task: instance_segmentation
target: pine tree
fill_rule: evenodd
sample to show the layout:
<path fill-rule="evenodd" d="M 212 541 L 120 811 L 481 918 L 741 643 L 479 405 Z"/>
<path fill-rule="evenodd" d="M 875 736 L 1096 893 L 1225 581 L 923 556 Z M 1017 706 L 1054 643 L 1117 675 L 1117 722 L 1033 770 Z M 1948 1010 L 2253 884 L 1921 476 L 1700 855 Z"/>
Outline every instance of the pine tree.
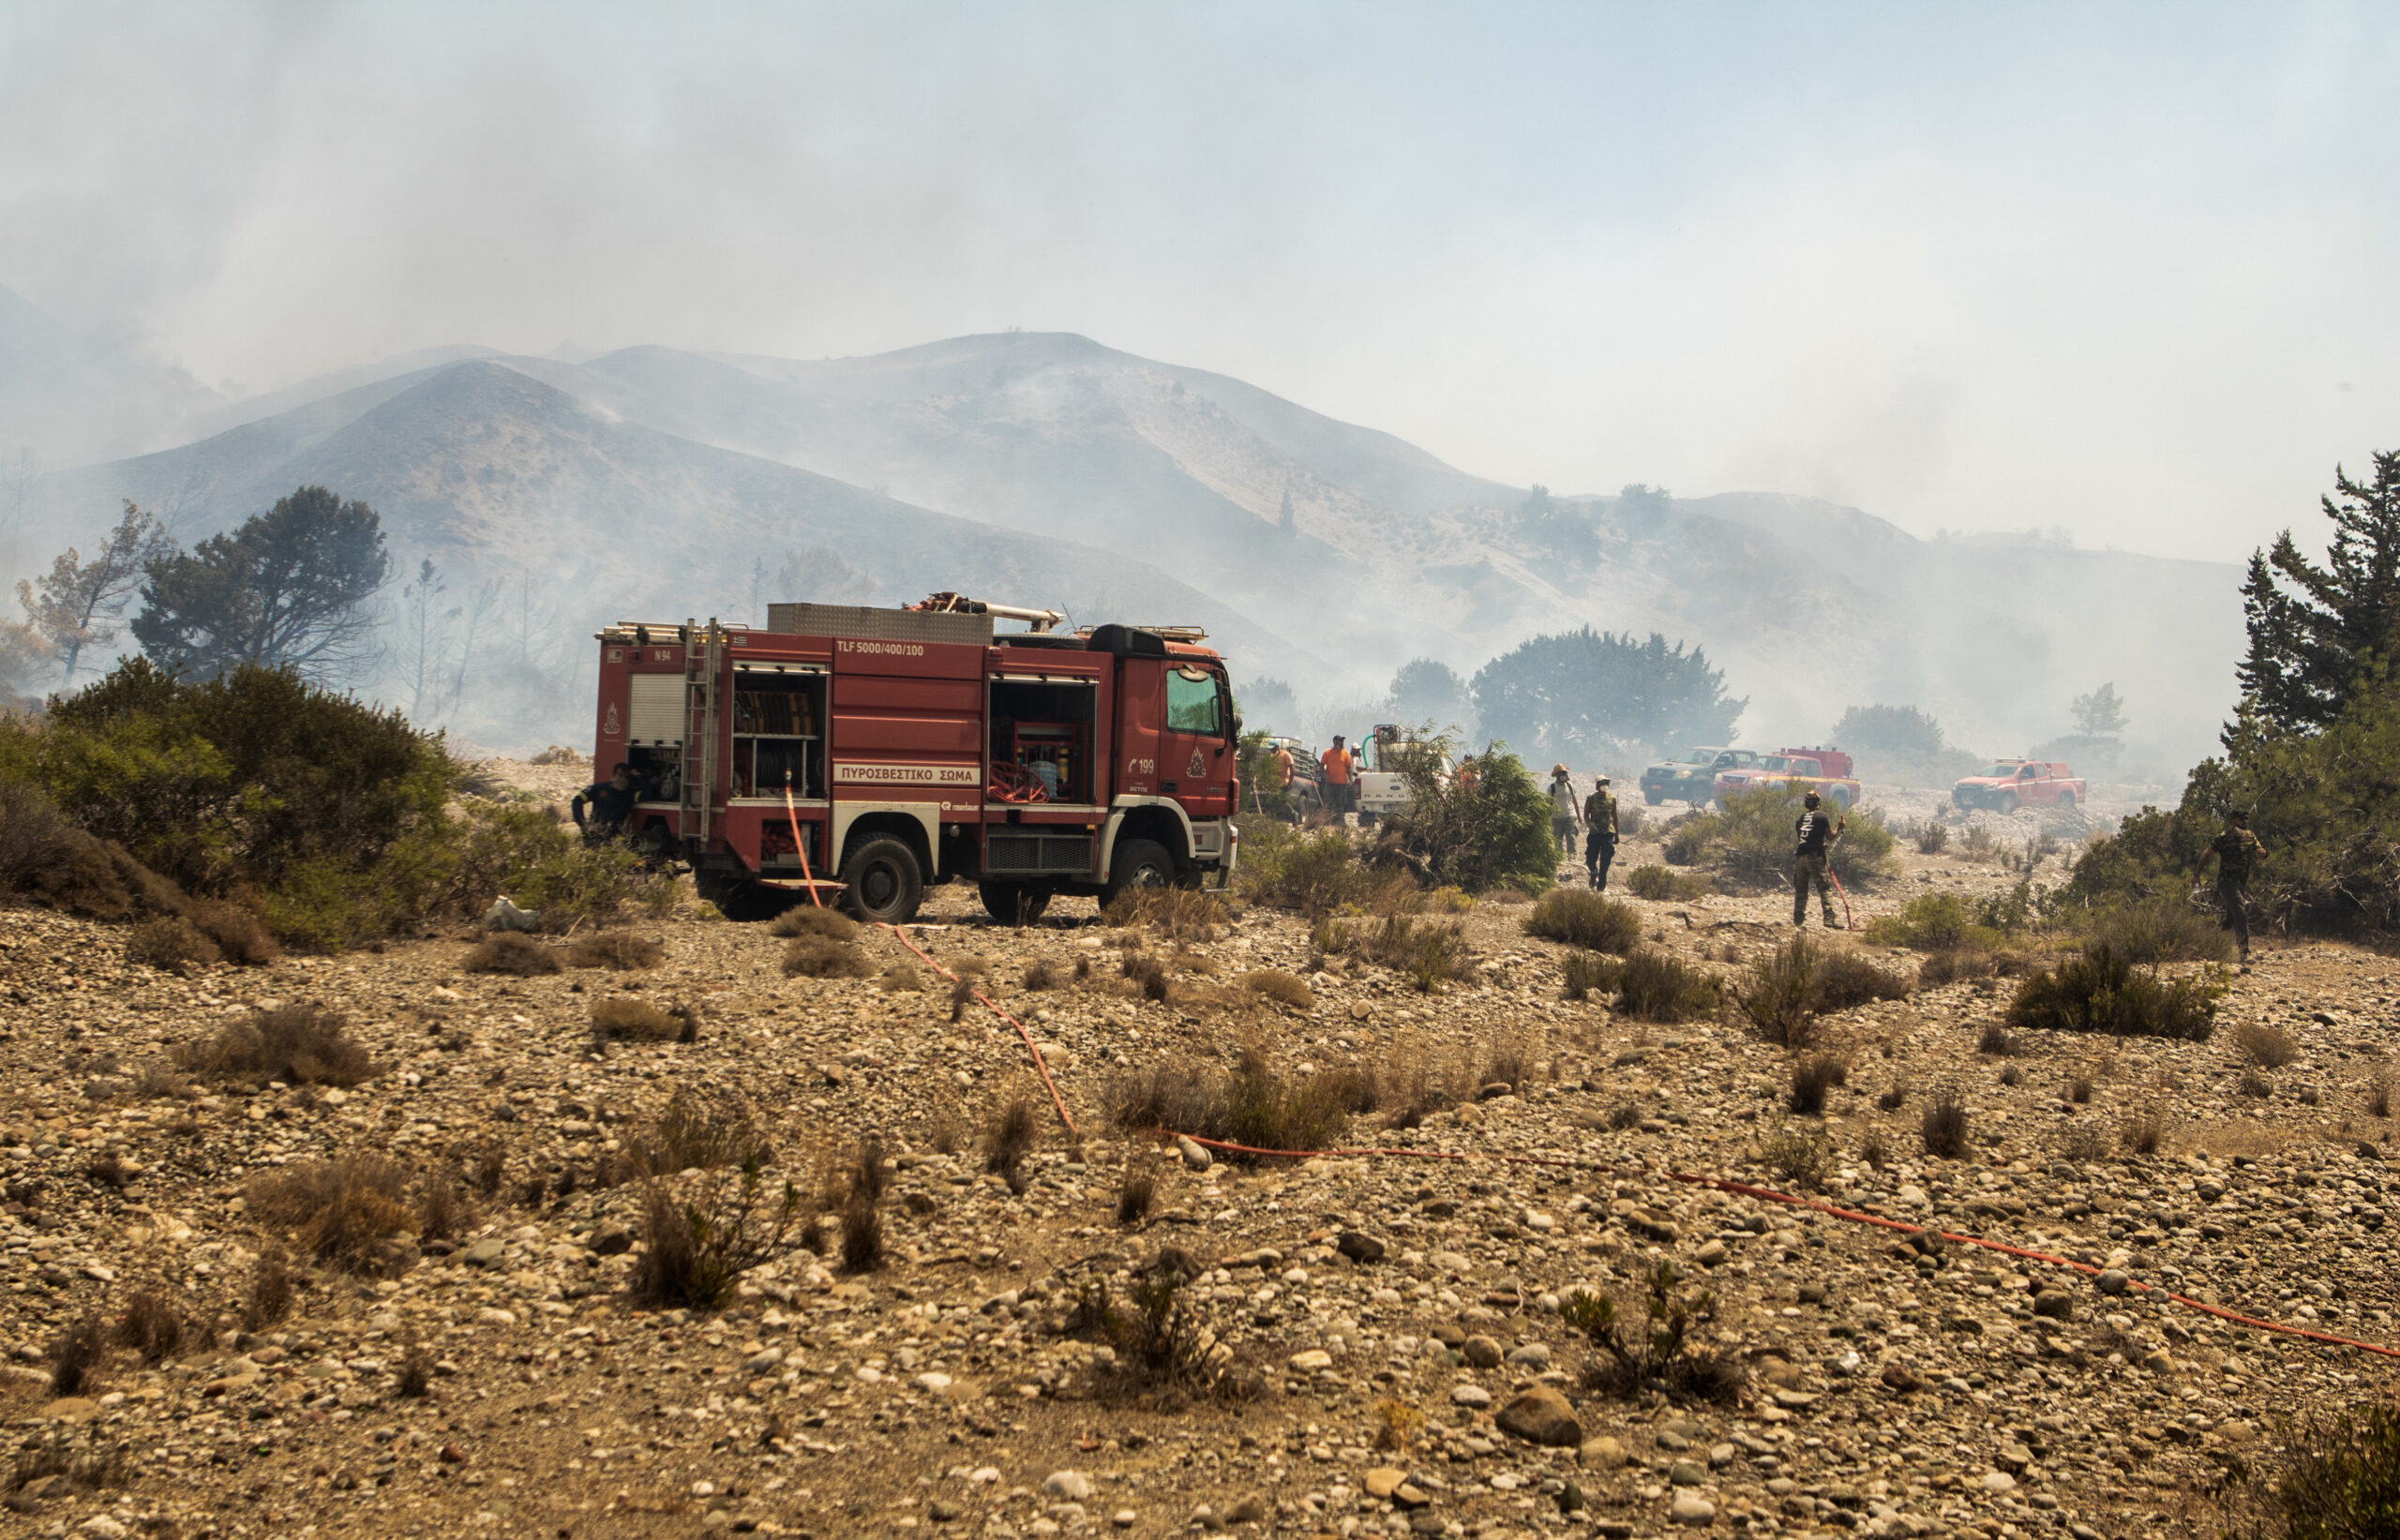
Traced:
<path fill-rule="evenodd" d="M 145 564 L 142 608 L 130 626 L 146 655 L 172 676 L 214 677 L 247 664 L 292 670 L 313 682 L 352 678 L 373 660 L 375 615 L 368 604 L 385 582 L 390 564 L 377 514 L 363 501 L 345 502 L 322 486 L 304 486 L 229 534 L 215 535 L 188 553 L 165 554 Z"/>
<path fill-rule="evenodd" d="M 2088 738 L 2113 738 L 2121 734 L 2127 723 L 2122 701 L 2110 680 L 2090 694 L 2075 697 L 2071 704 L 2077 734 Z"/>
<path fill-rule="evenodd" d="M 2335 530 L 2323 567 L 2302 555 L 2289 529 L 2282 532 L 2270 549 L 2253 553 L 2242 591 L 2250 648 L 2237 673 L 2245 697 L 2267 725 L 2285 732 L 2318 731 L 2337 720 L 2376 661 L 2393 662 L 2400 651 L 2400 451 L 2376 453 L 2372 484 L 2361 485 L 2336 468 L 2336 493 L 2320 501 Z"/>

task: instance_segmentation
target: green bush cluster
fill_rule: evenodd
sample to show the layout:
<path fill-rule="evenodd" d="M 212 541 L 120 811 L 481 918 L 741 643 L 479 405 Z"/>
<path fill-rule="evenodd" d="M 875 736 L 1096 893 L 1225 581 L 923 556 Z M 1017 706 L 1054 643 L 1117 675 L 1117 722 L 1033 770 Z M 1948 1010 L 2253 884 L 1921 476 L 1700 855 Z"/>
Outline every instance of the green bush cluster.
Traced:
<path fill-rule="evenodd" d="M 2173 1039 L 2205 1040 L 2212 1032 L 2217 1006 L 2227 988 L 2217 978 L 2163 979 L 2154 969 L 2139 970 L 2100 941 L 2051 970 L 2027 979 L 2012 1001 L 2006 1016 L 2011 1024 L 2029 1028 L 2156 1037 Z"/>
<path fill-rule="evenodd" d="M 0 783 L 36 823 L 42 808 L 55 809 L 90 861 L 137 862 L 184 893 L 240 899 L 287 946 L 327 952 L 427 921 L 471 917 L 504 891 L 522 906 L 598 919 L 632 902 L 660 908 L 673 897 L 668 879 L 642 873 L 638 858 L 622 846 L 590 846 L 542 809 L 476 803 L 461 816 L 447 807 L 459 773 L 438 734 L 418 731 L 401 716 L 304 681 L 288 671 L 244 667 L 204 681 L 183 680 L 135 658 L 74 696 L 53 699 L 46 719 L 0 723 Z M 172 890 L 132 911 L 183 908 Z M 17 885 L 38 900 L 38 882 Z"/>
<path fill-rule="evenodd" d="M 1337 828 L 1307 831 L 1269 819 L 1246 817 L 1240 820 L 1241 852 L 1236 880 L 1237 894 L 1244 901 L 1317 918 L 1346 905 L 1361 904 L 1378 883 L 1359 860 L 1358 848 L 1349 835 Z"/>
<path fill-rule="evenodd" d="M 1389 817 L 1383 843 L 1418 864 L 1428 886 L 1456 888 L 1474 895 L 1505 887 L 1539 894 L 1554 883 L 1560 859 L 1551 829 L 1551 804 L 1522 761 L 1498 744 L 1466 763 L 1473 774 L 1448 774 L 1444 770 L 1450 740 L 1431 734 L 1419 737 L 1402 772 L 1411 799 L 1407 811 Z"/>

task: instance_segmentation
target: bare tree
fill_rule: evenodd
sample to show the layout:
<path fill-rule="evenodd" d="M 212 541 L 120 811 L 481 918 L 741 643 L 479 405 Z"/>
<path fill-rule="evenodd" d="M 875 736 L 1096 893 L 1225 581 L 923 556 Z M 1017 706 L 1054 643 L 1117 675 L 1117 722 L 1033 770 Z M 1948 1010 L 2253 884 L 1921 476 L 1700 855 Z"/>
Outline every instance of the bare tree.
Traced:
<path fill-rule="evenodd" d="M 476 658 L 479 642 L 488 634 L 501 599 L 502 584 L 499 578 L 487 578 L 473 582 L 467 590 L 466 598 L 459 607 L 458 633 L 454 652 L 449 698 L 454 707 L 465 700 L 470 671 Z"/>
<path fill-rule="evenodd" d="M 461 606 L 442 605 L 448 586 L 429 557 L 425 557 L 415 576 L 401 591 L 399 608 L 401 675 L 411 691 L 410 720 L 420 723 L 442 713 L 454 623 L 460 618 Z"/>
<path fill-rule="evenodd" d="M 72 546 L 56 558 L 50 574 L 37 581 L 20 580 L 18 595 L 34 630 L 64 657 L 63 684 L 69 685 L 86 646 L 109 647 L 116 640 L 121 617 L 142 579 L 145 564 L 169 555 L 172 546 L 155 518 L 126 499 L 122 519 L 88 562 Z"/>

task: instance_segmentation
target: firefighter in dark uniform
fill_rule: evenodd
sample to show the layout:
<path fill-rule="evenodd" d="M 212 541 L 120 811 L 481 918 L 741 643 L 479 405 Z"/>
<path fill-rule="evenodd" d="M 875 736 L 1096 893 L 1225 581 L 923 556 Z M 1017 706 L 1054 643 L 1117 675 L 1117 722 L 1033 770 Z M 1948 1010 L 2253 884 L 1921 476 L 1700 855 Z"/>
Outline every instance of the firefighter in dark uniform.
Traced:
<path fill-rule="evenodd" d="M 1598 778 L 1593 791 L 1583 803 L 1582 815 L 1586 830 L 1585 853 L 1587 870 L 1594 891 L 1604 891 L 1616 847 L 1618 835 L 1616 800 L 1609 789 L 1611 783 L 1607 776 Z"/>
<path fill-rule="evenodd" d="M 571 815 L 587 840 L 612 838 L 621 834 L 640 796 L 630 769 L 622 762 L 614 767 L 608 781 L 592 784 L 575 795 L 570 803 Z"/>
<path fill-rule="evenodd" d="M 1822 905 L 1824 927 L 1838 928 L 1828 876 L 1829 844 L 1838 838 L 1847 821 L 1830 818 L 1822 811 L 1820 795 L 1812 791 L 1804 797 L 1804 810 L 1795 822 L 1797 847 L 1795 854 L 1793 925 L 1805 929 L 1808 890 L 1813 880 Z"/>
<path fill-rule="evenodd" d="M 2218 860 L 2218 878 L 2214 897 L 2221 913 L 2221 928 L 2231 928 L 2237 938 L 2241 962 L 2247 964 L 2250 950 L 2246 887 L 2255 860 L 2264 854 L 2262 844 L 2250 829 L 2247 812 L 2237 810 L 2228 815 L 2228 827 L 2205 848 L 2196 872 L 2196 884 L 2202 882 L 2211 858 Z"/>

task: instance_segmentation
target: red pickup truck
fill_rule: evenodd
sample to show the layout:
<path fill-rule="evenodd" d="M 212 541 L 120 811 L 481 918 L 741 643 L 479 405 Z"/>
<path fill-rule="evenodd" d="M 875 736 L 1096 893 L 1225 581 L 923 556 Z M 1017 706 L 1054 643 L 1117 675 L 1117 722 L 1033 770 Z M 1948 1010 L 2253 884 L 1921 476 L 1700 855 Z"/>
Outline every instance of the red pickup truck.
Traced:
<path fill-rule="evenodd" d="M 1802 789 L 1817 789 L 1837 812 L 1845 812 L 1861 799 L 1861 786 L 1854 778 L 1852 756 L 1840 749 L 1818 746 L 1781 749 L 1772 754 L 1761 755 L 1752 766 L 1720 771 L 1714 777 L 1713 791 L 1720 808 L 1727 795 L 1753 788 L 1761 785 L 1802 783 Z"/>
<path fill-rule="evenodd" d="M 2056 807 L 2069 810 L 2086 799 L 2086 781 L 2074 776 L 2066 763 L 2009 759 L 1994 762 L 1979 774 L 1958 780 L 1953 789 L 1953 804 L 1961 809 L 1988 809 L 2012 814 L 2020 807 Z"/>

